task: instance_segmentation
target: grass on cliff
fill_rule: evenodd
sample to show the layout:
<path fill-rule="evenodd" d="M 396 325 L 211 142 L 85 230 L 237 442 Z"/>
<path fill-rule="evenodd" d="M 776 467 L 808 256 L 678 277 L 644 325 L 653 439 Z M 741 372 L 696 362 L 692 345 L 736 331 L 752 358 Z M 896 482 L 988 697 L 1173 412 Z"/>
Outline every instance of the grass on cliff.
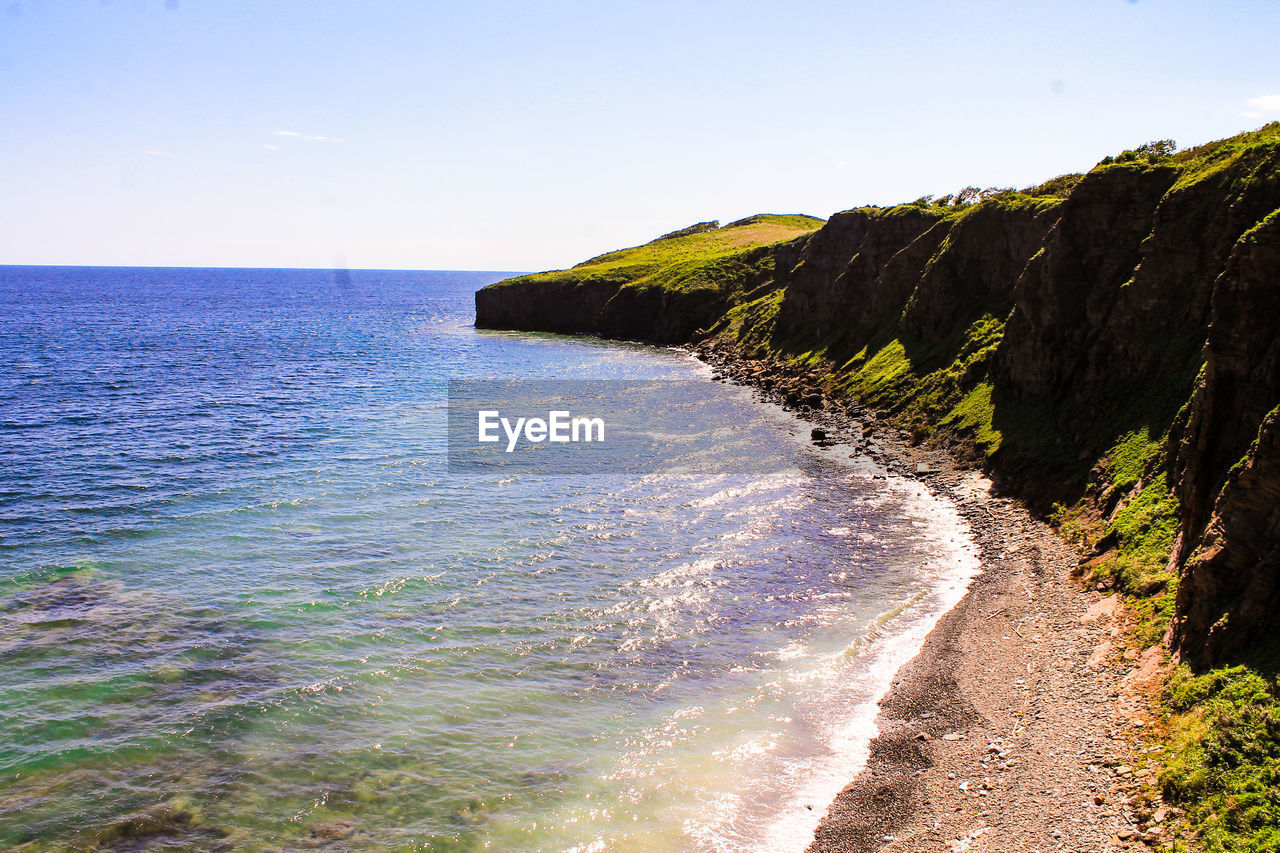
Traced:
<path fill-rule="evenodd" d="M 1168 568 L 1168 560 L 1178 529 L 1178 504 L 1171 491 L 1166 474 L 1160 474 L 1155 480 L 1136 492 L 1113 517 L 1107 529 L 1107 535 L 1114 538 L 1117 547 L 1095 567 L 1094 577 L 1106 579 L 1128 596 L 1130 609 L 1138 618 L 1135 638 L 1139 645 L 1150 646 L 1160 641 L 1172 617 L 1176 590 L 1176 574 Z"/>
<path fill-rule="evenodd" d="M 1280 681 L 1277 677 L 1280 641 L 1250 650 L 1233 664 L 1196 672 L 1184 664 L 1177 668 L 1166 689 L 1167 737 L 1160 780 L 1166 802 L 1184 808 L 1195 846 L 1209 853 L 1280 853 Z M 1099 505 L 1117 507 L 1095 532 L 1110 548 L 1091 565 L 1092 577 L 1112 582 L 1125 596 L 1127 606 L 1137 616 L 1134 640 L 1144 646 L 1158 642 L 1173 617 L 1177 578 L 1167 562 L 1176 537 L 1180 511 L 1160 460 L 1170 436 L 1137 431 L 1123 435 L 1103 459 Z M 1170 194 L 1195 190 L 1206 205 L 1216 198 L 1241 198 L 1256 181 L 1274 181 L 1276 155 L 1280 150 L 1280 121 L 1258 130 L 1171 154 L 1162 164 L 1180 169 Z M 1084 514 L 1080 506 L 1064 513 L 1063 532 L 1070 533 Z M 1238 238 L 1248 243 L 1257 227 Z"/>
<path fill-rule="evenodd" d="M 1197 673 L 1184 663 L 1175 672 L 1166 690 L 1168 736 L 1160 780 L 1166 800 L 1185 807 L 1189 824 L 1205 853 L 1280 853 L 1280 638 L 1272 637 L 1250 647 L 1231 664 Z M 1252 451 L 1236 466 L 1247 464 Z"/>
<path fill-rule="evenodd" d="M 1161 641 L 1173 614 L 1178 577 L 1168 562 L 1178 530 L 1180 508 L 1168 477 L 1165 453 L 1169 436 L 1168 430 L 1154 435 L 1147 425 L 1122 434 L 1094 465 L 1091 480 L 1082 499 L 1070 507 L 1057 504 L 1049 517 L 1063 537 L 1097 554 L 1082 565 L 1086 581 L 1121 592 L 1135 621 L 1130 642 L 1144 649 Z"/>
<path fill-rule="evenodd" d="M 997 205 L 1009 208 L 1047 208 L 1064 199 L 1084 176 L 1078 172 L 1057 177 L 1038 185 L 1018 190 L 1010 188 L 985 188 L 968 187 L 958 193 L 941 196 L 926 195 L 909 204 L 893 206 L 885 209 L 891 212 L 907 207 L 930 209 L 948 215 L 982 206 Z"/>
<path fill-rule="evenodd" d="M 918 431 L 922 437 L 933 430 L 932 424 L 944 425 L 947 412 L 957 405 L 972 377 L 981 373 L 987 361 L 993 356 L 1003 331 L 1004 321 L 990 315 L 984 315 L 966 327 L 956 330 L 948 337 L 936 342 L 913 341 L 903 335 L 893 338 L 868 355 L 867 347 L 843 365 L 846 372 L 841 384 L 845 392 L 876 407 L 893 413 L 901 427 Z"/>
<path fill-rule="evenodd" d="M 583 283 L 597 281 L 624 283 L 639 287 L 656 286 L 672 290 L 683 290 L 730 284 L 744 280 L 756 271 L 743 266 L 749 250 L 798 238 L 821 227 L 825 221 L 811 216 L 761 214 L 719 227 L 712 223 L 701 223 L 638 246 L 605 253 L 564 270 L 537 273 L 506 280 L 489 287 L 500 287 L 523 283 Z"/>
<path fill-rule="evenodd" d="M 1180 168 L 1181 173 L 1174 188 L 1179 189 L 1224 171 L 1240 161 L 1242 157 L 1262 155 L 1273 152 L 1280 146 L 1280 122 L 1272 122 L 1256 130 L 1180 151 L 1168 158 L 1167 162 Z"/>
<path fill-rule="evenodd" d="M 1218 669 L 1198 676 L 1182 665 L 1171 679 L 1168 691 L 1170 737 L 1161 782 L 1166 799 L 1186 806 L 1189 823 L 1196 828 L 1200 843 L 1207 853 L 1266 852 L 1280 851 L 1280 690 L 1274 659 L 1269 662 Z"/>
<path fill-rule="evenodd" d="M 934 439 L 983 460 L 1005 450 L 1030 459 L 1058 479 L 1066 479 L 1081 464 L 1063 439 L 1055 413 L 1002 392 L 987 373 L 1004 332 L 1005 320 L 987 312 L 964 326 L 964 320 L 944 338 L 920 341 L 902 333 L 882 336 L 836 368 L 835 389 L 888 414 L 894 425 L 908 432 L 914 440 Z"/>
<path fill-rule="evenodd" d="M 718 324 L 710 330 L 711 334 L 730 338 L 742 352 L 757 357 L 762 357 L 768 354 L 770 338 L 785 296 L 784 289 L 776 289 L 760 297 L 732 308 Z"/>

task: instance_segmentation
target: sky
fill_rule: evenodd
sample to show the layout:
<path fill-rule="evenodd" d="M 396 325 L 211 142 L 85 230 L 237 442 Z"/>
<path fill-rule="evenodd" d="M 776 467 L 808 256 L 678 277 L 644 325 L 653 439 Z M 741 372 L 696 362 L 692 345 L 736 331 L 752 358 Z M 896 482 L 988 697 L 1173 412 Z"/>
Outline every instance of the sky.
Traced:
<path fill-rule="evenodd" d="M 970 186 L 1028 186 L 1065 172 L 1087 170 L 1105 155 L 1164 137 L 1187 147 L 1280 120 L 1279 5 L 1272 0 L 1157 0 L 813 2 L 483 2 L 280 0 L 0 0 L 0 264 L 29 264 L 531 270 L 560 267 L 703 220 L 730 221 L 759 212 L 829 214 L 862 204 L 892 204 Z"/>

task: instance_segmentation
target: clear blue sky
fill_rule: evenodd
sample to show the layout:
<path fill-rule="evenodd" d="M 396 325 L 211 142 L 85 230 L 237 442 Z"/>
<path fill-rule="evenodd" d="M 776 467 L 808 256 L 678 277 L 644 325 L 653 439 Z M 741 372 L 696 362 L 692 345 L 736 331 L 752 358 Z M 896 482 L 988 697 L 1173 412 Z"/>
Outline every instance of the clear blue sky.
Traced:
<path fill-rule="evenodd" d="M 972 185 L 1022 186 L 1092 165 L 1102 156 L 1158 137 L 1197 144 L 1280 119 L 1280 4 L 1270 0 L 1074 0 L 1070 2 L 698 2 L 524 2 L 133 0 L 0 0 L 0 263 L 535 269 L 563 266 L 703 219 L 731 220 L 760 211 L 824 215 L 862 203 L 892 203 Z"/>

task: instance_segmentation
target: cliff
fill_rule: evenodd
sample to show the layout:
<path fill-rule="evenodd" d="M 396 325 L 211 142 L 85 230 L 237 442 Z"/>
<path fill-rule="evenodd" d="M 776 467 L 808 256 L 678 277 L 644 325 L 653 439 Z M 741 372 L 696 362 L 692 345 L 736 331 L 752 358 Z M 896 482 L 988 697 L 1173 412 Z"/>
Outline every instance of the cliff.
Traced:
<path fill-rule="evenodd" d="M 824 220 L 809 216 L 757 215 L 720 228 L 716 222 L 702 223 L 668 234 L 642 246 L 606 253 L 567 270 L 528 275 L 504 281 L 476 293 L 477 327 L 599 335 L 613 338 L 644 340 L 659 343 L 685 343 L 701 333 L 733 307 L 772 287 L 778 270 L 789 270 L 798 260 L 799 245 L 794 240 L 819 228 Z"/>
<path fill-rule="evenodd" d="M 650 257 L 653 265 L 630 269 L 627 250 L 573 268 L 499 283 L 477 293 L 477 326 L 585 333 L 694 346 L 792 405 L 856 404 L 909 435 L 985 467 L 1000 488 L 1045 513 L 1087 553 L 1080 570 L 1089 583 L 1123 592 L 1138 615 L 1137 637 L 1145 644 L 1164 638 L 1174 656 L 1201 672 L 1239 662 L 1260 668 L 1274 697 L 1280 599 L 1280 122 L 1259 130 L 1177 153 L 1160 143 L 1109 157 L 1085 175 L 1065 176 L 1026 190 L 990 192 L 977 199 L 852 209 L 819 223 L 756 222 L 772 231 L 744 240 L 741 223 L 668 241 L 719 240 L 716 251 L 685 244 L 678 259 Z M 1265 754 L 1280 757 L 1274 736 Z"/>

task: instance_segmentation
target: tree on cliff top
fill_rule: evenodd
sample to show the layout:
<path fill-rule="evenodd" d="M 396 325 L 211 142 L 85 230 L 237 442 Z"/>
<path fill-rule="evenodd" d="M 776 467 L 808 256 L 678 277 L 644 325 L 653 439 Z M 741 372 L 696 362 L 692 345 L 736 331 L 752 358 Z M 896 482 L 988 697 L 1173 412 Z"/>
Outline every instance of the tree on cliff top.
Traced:
<path fill-rule="evenodd" d="M 1148 141 L 1135 148 L 1126 150 L 1115 156 L 1106 156 L 1098 165 L 1108 165 L 1114 163 L 1143 162 L 1152 163 L 1163 161 L 1174 154 L 1177 147 L 1175 141 L 1170 139 Z"/>

